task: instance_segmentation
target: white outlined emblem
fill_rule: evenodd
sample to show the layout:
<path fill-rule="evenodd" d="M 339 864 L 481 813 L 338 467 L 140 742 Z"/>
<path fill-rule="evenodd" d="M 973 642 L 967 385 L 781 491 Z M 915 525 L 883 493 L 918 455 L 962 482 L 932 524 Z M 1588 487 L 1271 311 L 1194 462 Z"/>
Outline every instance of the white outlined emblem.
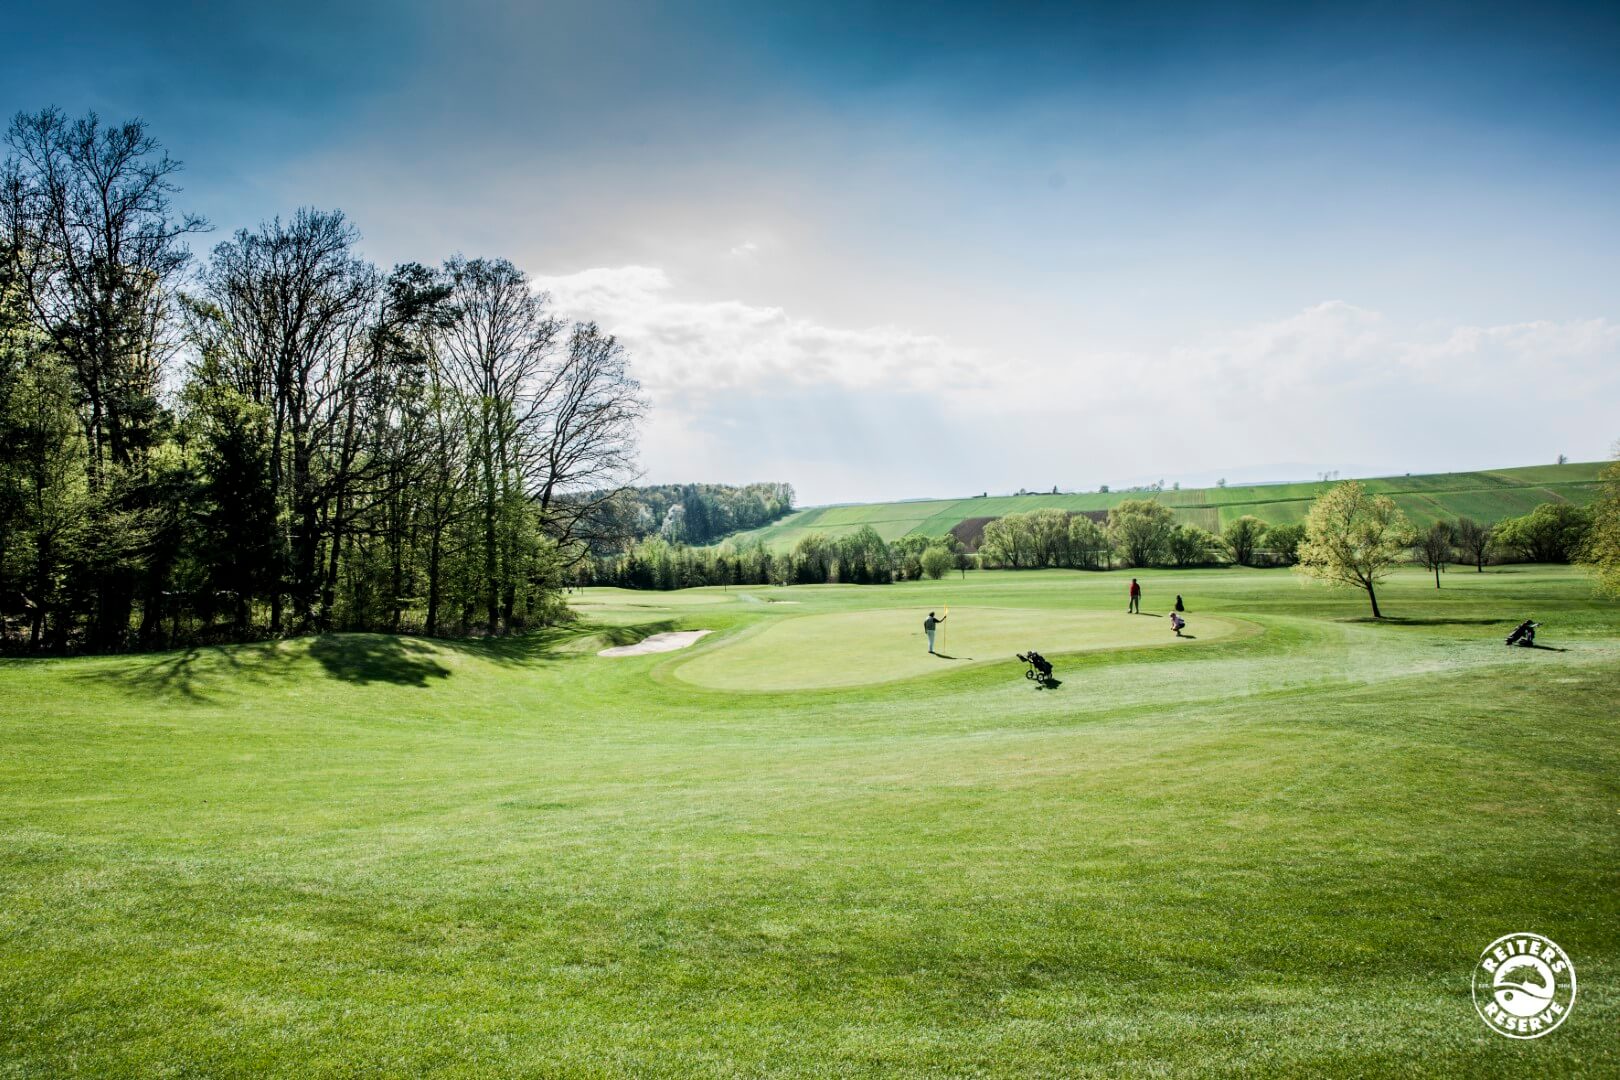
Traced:
<path fill-rule="evenodd" d="M 1473 973 L 1473 997 L 1476 1010 L 1487 1025 L 1503 1036 L 1518 1039 L 1534 1039 L 1553 1031 L 1566 1020 L 1577 993 L 1573 962 L 1558 945 L 1542 935 L 1518 932 L 1495 940 L 1483 951 Z"/>

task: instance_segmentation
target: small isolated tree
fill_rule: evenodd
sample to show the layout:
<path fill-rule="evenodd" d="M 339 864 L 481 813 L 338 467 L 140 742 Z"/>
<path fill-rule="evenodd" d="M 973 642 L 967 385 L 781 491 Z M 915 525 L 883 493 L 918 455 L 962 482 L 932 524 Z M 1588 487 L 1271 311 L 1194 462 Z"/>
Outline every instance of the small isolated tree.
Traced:
<path fill-rule="evenodd" d="M 954 567 L 956 562 L 955 556 L 948 550 L 941 546 L 930 546 L 921 555 L 921 568 L 923 572 L 929 579 L 938 580 Z"/>
<path fill-rule="evenodd" d="M 1270 526 L 1266 531 L 1263 542 L 1265 550 L 1286 565 L 1297 564 L 1299 548 L 1305 537 L 1305 527 L 1300 524 L 1280 524 Z"/>
<path fill-rule="evenodd" d="M 1489 561 L 1495 539 L 1494 528 L 1467 517 L 1459 517 L 1454 528 L 1454 541 L 1459 552 L 1475 565 L 1478 572 L 1483 572 L 1483 566 Z"/>
<path fill-rule="evenodd" d="M 1178 568 L 1206 565 L 1216 561 L 1216 551 L 1222 542 L 1211 533 L 1196 525 L 1179 525 L 1171 532 L 1168 549 L 1171 561 Z"/>
<path fill-rule="evenodd" d="M 1154 500 L 1127 500 L 1108 511 L 1107 532 L 1116 549 L 1131 567 L 1141 567 L 1162 563 L 1167 556 L 1171 537 L 1175 528 L 1174 511 Z"/>
<path fill-rule="evenodd" d="M 1112 548 L 1106 533 L 1098 523 L 1086 516 L 1076 515 L 1069 522 L 1069 547 L 1074 557 L 1074 565 L 1086 569 L 1106 569 L 1112 560 Z"/>
<path fill-rule="evenodd" d="M 1421 564 L 1434 573 L 1436 588 L 1441 588 L 1440 574 L 1446 564 L 1450 562 L 1453 554 L 1454 530 L 1452 524 L 1438 519 L 1425 531 L 1417 534 L 1412 544 L 1414 556 Z"/>
<path fill-rule="evenodd" d="M 1259 519 L 1251 515 L 1243 515 L 1228 524 L 1223 533 L 1223 539 L 1235 563 L 1244 566 L 1252 565 L 1253 558 L 1260 545 L 1265 529 L 1264 523 Z"/>
<path fill-rule="evenodd" d="M 1359 482 L 1349 481 L 1334 485 L 1314 501 L 1307 516 L 1304 541 L 1299 546 L 1299 571 L 1330 584 L 1364 589 L 1368 595 L 1374 618 L 1381 618 L 1375 587 L 1389 574 L 1405 550 L 1411 531 L 1410 524 L 1389 496 L 1370 495 Z"/>
<path fill-rule="evenodd" d="M 1581 558 L 1582 562 L 1593 567 L 1597 572 L 1599 588 L 1608 595 L 1620 597 L 1620 459 L 1606 467 L 1603 473 L 1604 489 L 1597 503 L 1591 508 L 1592 522 Z"/>

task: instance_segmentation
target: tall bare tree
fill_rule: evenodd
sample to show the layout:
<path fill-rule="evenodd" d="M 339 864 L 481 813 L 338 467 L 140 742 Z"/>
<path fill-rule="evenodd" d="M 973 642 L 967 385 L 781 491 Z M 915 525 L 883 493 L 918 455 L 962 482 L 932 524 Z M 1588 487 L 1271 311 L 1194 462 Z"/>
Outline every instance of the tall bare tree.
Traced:
<path fill-rule="evenodd" d="M 588 524 L 598 520 L 597 510 L 608 503 L 635 479 L 636 429 L 647 408 L 638 382 L 631 377 L 625 350 L 613 335 L 603 334 L 595 322 L 574 325 L 566 353 L 546 386 L 542 431 L 528 468 L 546 528 L 566 553 L 582 558 Z M 559 499 L 565 493 L 590 493 L 574 499 Z"/>
<path fill-rule="evenodd" d="M 1412 542 L 1412 549 L 1415 557 L 1424 567 L 1434 572 L 1436 589 L 1441 587 L 1441 572 L 1454 556 L 1455 528 L 1448 522 L 1437 520 L 1427 529 L 1416 534 Z"/>
<path fill-rule="evenodd" d="M 463 401 L 467 442 L 480 519 L 487 630 L 493 634 L 509 623 L 516 600 L 518 551 L 522 529 L 525 464 L 533 455 L 532 447 L 547 418 L 547 406 L 558 380 L 552 355 L 561 328 L 546 310 L 546 298 L 534 291 L 524 274 L 508 261 L 457 258 L 445 265 L 450 287 L 449 318 L 437 338 L 440 357 Z"/>
<path fill-rule="evenodd" d="M 381 296 L 381 275 L 352 252 L 358 234 L 340 212 L 301 209 L 286 223 L 278 218 L 217 246 L 202 276 L 204 303 L 193 306 L 195 331 L 205 350 L 219 359 L 220 375 L 240 394 L 270 411 L 270 479 L 276 495 L 283 550 L 285 592 L 292 596 L 299 626 L 316 626 L 330 610 L 330 598 L 322 596 L 322 583 L 331 576 L 321 557 L 323 539 L 340 535 L 347 510 L 345 501 L 359 451 L 360 398 L 373 389 L 380 357 L 370 337 Z M 272 630 L 281 630 L 283 588 L 272 596 Z"/>
<path fill-rule="evenodd" d="M 1483 567 L 1490 558 L 1495 544 L 1495 532 L 1493 526 L 1483 524 L 1466 516 L 1458 519 L 1455 525 L 1455 539 L 1458 549 L 1469 557 L 1469 561 L 1475 565 L 1477 572 L 1483 572 Z"/>
<path fill-rule="evenodd" d="M 72 121 L 56 108 L 19 114 L 11 122 L 6 138 L 11 154 L 0 177 L 0 219 L 16 261 L 14 275 L 36 323 L 75 373 L 90 456 L 91 483 L 101 485 L 107 463 L 128 468 L 151 446 L 162 367 L 176 343 L 170 329 L 170 294 L 190 258 L 183 238 L 208 228 L 202 217 L 174 214 L 170 199 L 181 164 L 168 156 L 139 120 L 105 126 L 94 112 Z"/>

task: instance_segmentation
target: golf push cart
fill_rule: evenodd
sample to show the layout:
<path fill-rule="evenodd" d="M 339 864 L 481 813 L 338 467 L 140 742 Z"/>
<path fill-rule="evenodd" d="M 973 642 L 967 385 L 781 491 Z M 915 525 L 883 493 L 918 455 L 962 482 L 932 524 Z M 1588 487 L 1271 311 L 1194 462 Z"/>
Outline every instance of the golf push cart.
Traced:
<path fill-rule="evenodd" d="M 1514 629 L 1505 640 L 1506 646 L 1535 647 L 1535 633 L 1537 628 L 1542 625 L 1531 620 L 1526 620 Z"/>
<path fill-rule="evenodd" d="M 1016 654 L 1019 659 L 1028 665 L 1025 675 L 1026 679 L 1036 681 L 1042 689 L 1056 687 L 1059 683 L 1053 676 L 1053 665 L 1033 649 L 1026 654 Z"/>

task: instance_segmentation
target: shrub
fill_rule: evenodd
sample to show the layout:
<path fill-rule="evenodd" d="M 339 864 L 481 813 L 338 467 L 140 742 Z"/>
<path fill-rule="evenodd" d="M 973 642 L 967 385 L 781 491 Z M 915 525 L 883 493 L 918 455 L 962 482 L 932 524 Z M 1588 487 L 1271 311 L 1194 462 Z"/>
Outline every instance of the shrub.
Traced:
<path fill-rule="evenodd" d="M 955 567 L 956 559 L 953 553 L 940 546 L 931 546 L 924 551 L 920 559 L 922 572 L 930 579 L 938 580 Z"/>

